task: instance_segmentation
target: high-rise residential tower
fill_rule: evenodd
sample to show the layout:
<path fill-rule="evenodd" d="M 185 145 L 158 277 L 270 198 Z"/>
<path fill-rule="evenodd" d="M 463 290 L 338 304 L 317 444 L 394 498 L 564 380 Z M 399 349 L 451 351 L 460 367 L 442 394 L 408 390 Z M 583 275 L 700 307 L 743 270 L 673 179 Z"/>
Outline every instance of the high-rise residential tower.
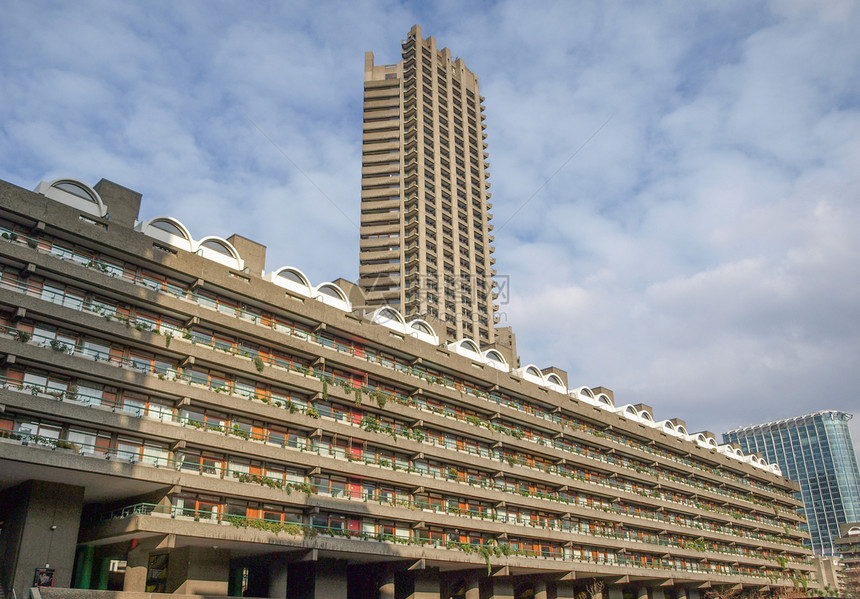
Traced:
<path fill-rule="evenodd" d="M 739 428 L 723 434 L 724 443 L 736 442 L 745 453 L 761 453 L 768 462 L 777 464 L 785 476 L 799 483 L 810 531 L 812 548 L 816 554 L 828 556 L 838 552 L 834 543 L 840 535 L 840 525 L 860 521 L 860 473 L 848 426 L 851 415 L 843 412 L 828 410 L 807 415 Z"/>
<path fill-rule="evenodd" d="M 375 65 L 372 51 L 365 54 L 365 70 L 361 206 L 360 285 L 367 293 L 367 305 L 390 305 L 399 309 L 407 319 L 420 317 L 443 320 L 446 325 L 442 335 L 451 340 L 468 337 L 483 345 L 494 342 L 493 266 L 489 182 L 483 100 L 479 92 L 478 79 L 459 58 L 452 59 L 450 49 L 438 49 L 434 37 L 422 38 L 420 26 L 415 25 L 402 45 L 402 60 L 397 64 Z"/>

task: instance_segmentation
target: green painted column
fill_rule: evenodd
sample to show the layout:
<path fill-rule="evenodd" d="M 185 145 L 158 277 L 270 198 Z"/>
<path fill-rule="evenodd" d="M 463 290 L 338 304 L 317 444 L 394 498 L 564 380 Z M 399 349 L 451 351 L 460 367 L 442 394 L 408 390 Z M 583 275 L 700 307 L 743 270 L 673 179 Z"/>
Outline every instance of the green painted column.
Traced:
<path fill-rule="evenodd" d="M 74 588 L 85 589 L 90 589 L 91 579 L 95 550 L 95 546 L 82 546 L 79 552 L 76 569 Z"/>
<path fill-rule="evenodd" d="M 244 568 L 240 567 L 233 567 L 230 572 L 228 591 L 228 595 L 235 597 L 242 597 L 242 586 L 244 575 Z"/>
<path fill-rule="evenodd" d="M 96 588 L 98 590 L 108 590 L 109 571 L 111 559 L 110 556 L 100 559 L 98 577 Z"/>

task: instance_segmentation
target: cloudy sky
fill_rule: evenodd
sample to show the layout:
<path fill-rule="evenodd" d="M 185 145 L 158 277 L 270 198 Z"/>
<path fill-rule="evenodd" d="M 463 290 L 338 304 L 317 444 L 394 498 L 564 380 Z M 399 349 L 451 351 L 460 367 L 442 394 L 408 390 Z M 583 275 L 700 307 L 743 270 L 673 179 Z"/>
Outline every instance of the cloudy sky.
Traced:
<path fill-rule="evenodd" d="M 339 277 L 357 279 L 361 113 L 364 51 L 374 50 L 377 63 L 398 62 L 401 41 L 416 22 L 479 75 L 486 100 L 498 272 L 510 278 L 510 301 L 502 306 L 502 322 L 514 326 L 523 362 L 566 369 L 572 384 L 613 388 L 618 403 L 650 403 L 658 418 L 683 417 L 691 430 L 724 431 L 732 427 L 832 408 L 860 414 L 860 10 L 857 2 L 452 2 L 106 2 L 6 2 L 0 28 L 0 178 L 31 189 L 41 180 L 69 175 L 94 185 L 102 176 L 144 194 L 143 218 L 169 214 L 185 222 L 194 236 L 243 234 L 268 246 L 268 270 L 289 264 L 303 269 L 315 283 Z M 860 416 L 852 422 L 855 445 L 860 446 Z"/>

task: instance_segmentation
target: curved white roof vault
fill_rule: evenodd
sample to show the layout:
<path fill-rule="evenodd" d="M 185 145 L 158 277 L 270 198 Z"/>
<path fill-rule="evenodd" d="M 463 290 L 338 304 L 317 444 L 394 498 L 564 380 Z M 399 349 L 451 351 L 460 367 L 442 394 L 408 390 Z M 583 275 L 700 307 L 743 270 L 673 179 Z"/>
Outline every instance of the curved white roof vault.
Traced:
<path fill-rule="evenodd" d="M 587 387 L 581 387 L 569 390 L 568 395 L 573 398 L 583 401 L 591 405 L 596 405 L 597 403 L 595 399 L 592 391 Z"/>
<path fill-rule="evenodd" d="M 545 376 L 545 380 L 548 387 L 560 393 L 566 393 L 567 389 L 564 383 L 558 375 L 554 373 L 551 373 Z"/>
<path fill-rule="evenodd" d="M 203 238 L 196 243 L 195 253 L 226 266 L 240 270 L 244 269 L 244 262 L 235 247 L 226 240 L 216 236 L 208 236 Z"/>
<path fill-rule="evenodd" d="M 61 178 L 48 182 L 41 182 L 33 191 L 53 200 L 100 218 L 108 217 L 108 209 L 96 191 L 85 183 L 73 178 Z"/>
<path fill-rule="evenodd" d="M 308 297 L 312 296 L 313 288 L 305 274 L 297 268 L 290 266 L 285 266 L 265 275 L 265 279 L 279 286 Z"/>
<path fill-rule="evenodd" d="M 352 310 L 351 305 L 345 292 L 336 284 L 329 282 L 325 282 L 314 288 L 313 298 L 333 307 L 349 312 Z"/>
<path fill-rule="evenodd" d="M 526 365 L 514 370 L 513 373 L 520 376 L 524 379 L 539 385 L 542 386 L 546 386 L 546 380 L 538 367 L 533 364 L 528 364 Z"/>
<path fill-rule="evenodd" d="M 381 306 L 371 314 L 370 319 L 373 323 L 378 324 L 405 334 L 407 333 L 407 325 L 401 313 L 395 308 L 388 306 Z"/>
<path fill-rule="evenodd" d="M 472 340 L 468 338 L 464 338 L 455 342 L 449 343 L 447 347 L 458 354 L 476 361 L 483 362 L 483 356 L 477 344 Z"/>
<path fill-rule="evenodd" d="M 415 319 L 407 323 L 407 331 L 411 336 L 434 345 L 439 345 L 439 338 L 432 326 L 422 319 Z"/>
<path fill-rule="evenodd" d="M 662 420 L 664 421 L 655 422 L 654 424 L 655 428 L 657 428 L 667 433 L 676 436 L 680 435 L 674 423 L 669 420 Z"/>
<path fill-rule="evenodd" d="M 483 355 L 485 362 L 492 367 L 505 372 L 509 372 L 510 368 L 502 354 L 494 349 L 486 350 Z"/>
<path fill-rule="evenodd" d="M 610 410 L 614 408 L 614 404 L 612 400 L 607 394 L 601 393 L 594 399 L 599 407 L 603 407 Z"/>
<path fill-rule="evenodd" d="M 171 246 L 191 252 L 196 250 L 193 239 L 189 231 L 185 225 L 175 218 L 167 216 L 159 216 L 149 220 L 139 223 L 134 229 L 148 236 L 159 240 Z"/>

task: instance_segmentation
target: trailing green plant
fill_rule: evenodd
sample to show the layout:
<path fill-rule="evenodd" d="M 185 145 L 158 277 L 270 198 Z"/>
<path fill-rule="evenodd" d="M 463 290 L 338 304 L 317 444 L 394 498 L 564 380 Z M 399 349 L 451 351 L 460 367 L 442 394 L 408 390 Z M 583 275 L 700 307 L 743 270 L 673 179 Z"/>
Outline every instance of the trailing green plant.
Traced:
<path fill-rule="evenodd" d="M 316 409 L 312 407 L 308 407 L 305 412 L 306 415 L 310 417 L 315 419 L 319 419 L 320 418 L 320 414 L 319 413 Z"/>
<path fill-rule="evenodd" d="M 305 526 L 292 523 L 285 523 L 263 520 L 251 519 L 239 516 L 232 515 L 227 518 L 228 522 L 235 527 L 240 528 L 248 528 L 275 533 L 285 533 L 291 535 L 315 536 L 316 532 Z"/>
<path fill-rule="evenodd" d="M 354 389 L 354 394 L 355 398 L 354 402 L 356 406 L 360 406 L 362 402 L 362 390 L 359 386 Z"/>
<path fill-rule="evenodd" d="M 253 361 L 254 361 L 254 365 L 256 369 L 258 372 L 262 372 L 264 368 L 264 363 L 261 357 L 260 356 L 256 356 Z"/>
<path fill-rule="evenodd" d="M 165 348 L 169 348 L 173 337 L 172 333 L 168 332 L 165 335 Z"/>
<path fill-rule="evenodd" d="M 329 396 L 328 391 L 328 381 L 324 378 L 323 377 L 322 384 L 322 398 L 323 400 L 327 400 Z"/>
<path fill-rule="evenodd" d="M 363 424 L 363 430 L 370 432 L 381 432 L 381 427 L 380 422 L 375 418 L 369 416 L 364 419 Z"/>
<path fill-rule="evenodd" d="M 54 339 L 55 340 L 50 340 L 49 345 L 51 349 L 58 352 L 67 353 L 72 353 L 74 350 L 64 343 Z"/>
<path fill-rule="evenodd" d="M 384 408 L 387 402 L 387 395 L 384 391 L 378 390 L 374 390 L 371 395 L 376 402 L 379 408 L 382 409 Z"/>
<path fill-rule="evenodd" d="M 32 337 L 30 333 L 16 329 L 12 334 L 14 339 L 22 343 L 28 343 Z"/>
<path fill-rule="evenodd" d="M 487 568 L 487 577 L 492 575 L 491 563 L 490 559 L 494 554 L 493 550 L 487 546 L 481 546 L 480 551 L 481 555 L 484 557 Z"/>
<path fill-rule="evenodd" d="M 228 430 L 229 434 L 240 437 L 246 440 L 250 439 L 250 433 L 239 427 L 238 425 L 234 424 L 231 429 Z"/>

